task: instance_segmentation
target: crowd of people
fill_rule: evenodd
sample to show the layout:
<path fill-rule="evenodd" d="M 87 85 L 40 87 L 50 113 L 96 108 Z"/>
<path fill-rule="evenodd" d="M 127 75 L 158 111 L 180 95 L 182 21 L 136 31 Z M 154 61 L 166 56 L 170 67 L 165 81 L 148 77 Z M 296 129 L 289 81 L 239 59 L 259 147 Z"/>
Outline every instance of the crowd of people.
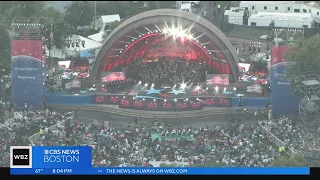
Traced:
<path fill-rule="evenodd" d="M 63 114 L 47 110 L 33 111 L 30 110 L 24 113 L 15 113 L 13 118 L 3 125 L 1 131 L 1 145 L 0 158 L 1 166 L 8 166 L 9 160 L 9 145 L 16 145 L 67 146 L 86 145 L 93 147 L 93 165 L 101 167 L 106 166 L 152 166 L 152 161 L 158 161 L 171 163 L 180 162 L 195 166 L 201 166 L 211 162 L 220 164 L 223 166 L 270 167 L 276 156 L 277 151 L 268 140 L 260 127 L 255 125 L 247 126 L 244 123 L 233 121 L 226 125 L 210 127 L 209 126 L 201 127 L 185 126 L 187 127 L 174 127 L 165 122 L 155 121 L 153 125 L 148 126 L 136 124 L 130 124 L 127 126 L 117 126 L 109 123 L 93 124 L 88 124 L 77 120 L 76 114 L 71 112 Z M 32 141 L 27 137 L 33 134 L 40 131 L 41 137 Z M 57 123 L 59 124 L 53 128 L 47 128 Z"/>
<path fill-rule="evenodd" d="M 50 127 L 66 119 L 71 116 L 70 113 L 66 115 L 63 115 L 59 113 L 52 111 L 48 109 L 42 110 L 38 110 L 26 109 L 25 111 L 19 112 L 15 112 L 12 118 L 9 118 L 5 123 L 0 125 L 0 167 L 9 167 L 9 156 L 10 146 L 27 146 L 33 144 L 29 141 L 28 137 L 40 131 L 48 132 Z"/>
<path fill-rule="evenodd" d="M 315 131 L 311 131 L 310 127 L 306 126 L 302 120 L 293 118 L 284 117 L 277 119 L 272 119 L 262 122 L 261 125 L 267 129 L 280 140 L 285 143 L 286 147 L 290 148 L 296 153 L 300 153 L 304 155 L 306 159 L 310 162 L 318 162 L 317 165 L 318 167 L 320 164 L 320 143 L 319 145 L 320 126 L 315 123 L 313 126 L 319 130 Z"/>
<path fill-rule="evenodd" d="M 162 84 L 175 84 L 183 82 L 188 82 L 196 84 L 199 82 L 204 82 L 206 77 L 206 72 L 210 73 L 211 69 L 207 68 L 205 63 L 200 63 L 197 61 L 185 61 L 187 60 L 177 58 L 171 59 L 167 57 L 162 57 L 158 58 L 151 58 L 146 61 L 141 60 L 139 64 L 134 64 L 131 69 L 130 64 L 126 70 L 126 74 L 130 77 L 134 77 L 144 82 L 159 82 Z"/>

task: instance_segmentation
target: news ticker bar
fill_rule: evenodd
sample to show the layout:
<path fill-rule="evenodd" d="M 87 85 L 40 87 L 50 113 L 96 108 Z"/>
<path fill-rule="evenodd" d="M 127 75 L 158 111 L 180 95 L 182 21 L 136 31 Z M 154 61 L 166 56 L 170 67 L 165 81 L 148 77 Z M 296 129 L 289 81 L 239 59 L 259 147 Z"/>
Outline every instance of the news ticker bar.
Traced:
<path fill-rule="evenodd" d="M 87 168 L 83 169 L 75 168 L 10 168 L 10 174 L 13 175 L 310 175 L 310 168 Z"/>

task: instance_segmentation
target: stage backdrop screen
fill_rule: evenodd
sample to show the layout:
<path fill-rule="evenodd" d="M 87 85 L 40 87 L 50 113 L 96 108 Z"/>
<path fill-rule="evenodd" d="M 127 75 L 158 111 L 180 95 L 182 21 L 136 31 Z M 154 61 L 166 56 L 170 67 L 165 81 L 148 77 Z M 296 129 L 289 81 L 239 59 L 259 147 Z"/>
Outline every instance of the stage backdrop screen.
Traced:
<path fill-rule="evenodd" d="M 206 84 L 215 85 L 227 85 L 225 86 L 229 85 L 229 75 L 227 74 L 207 74 L 206 77 Z"/>
<path fill-rule="evenodd" d="M 28 106 L 32 105 L 32 107 L 41 107 L 45 90 L 45 68 L 45 60 L 42 54 L 42 50 L 43 42 L 41 41 L 17 40 L 13 40 L 12 43 L 11 53 L 12 67 L 12 99 L 16 106 L 17 107 L 23 107 L 26 102 Z"/>
<path fill-rule="evenodd" d="M 122 72 L 102 72 L 101 77 L 101 81 L 104 82 L 108 82 L 121 80 L 125 80 L 126 78 L 125 79 L 125 74 Z"/>

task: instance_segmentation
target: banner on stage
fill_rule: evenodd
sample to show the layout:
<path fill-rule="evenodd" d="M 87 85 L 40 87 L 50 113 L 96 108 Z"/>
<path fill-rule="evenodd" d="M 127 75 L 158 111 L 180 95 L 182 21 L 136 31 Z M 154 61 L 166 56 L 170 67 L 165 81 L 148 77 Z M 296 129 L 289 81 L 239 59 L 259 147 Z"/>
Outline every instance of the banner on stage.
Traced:
<path fill-rule="evenodd" d="M 101 81 L 104 82 L 120 81 L 122 81 L 126 79 L 125 74 L 122 72 L 102 72 L 101 75 Z"/>
<path fill-rule="evenodd" d="M 229 84 L 229 75 L 227 74 L 207 74 L 206 77 L 206 84 L 209 85 L 223 85 L 228 86 Z"/>

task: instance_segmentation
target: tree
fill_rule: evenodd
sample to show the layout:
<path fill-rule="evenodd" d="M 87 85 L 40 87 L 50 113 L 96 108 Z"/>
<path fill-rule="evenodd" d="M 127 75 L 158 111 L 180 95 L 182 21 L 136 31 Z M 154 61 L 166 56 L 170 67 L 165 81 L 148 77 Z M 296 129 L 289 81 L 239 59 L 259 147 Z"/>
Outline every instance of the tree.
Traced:
<path fill-rule="evenodd" d="M 293 45 L 290 49 L 290 51 L 284 54 L 284 58 L 289 62 L 286 69 L 286 74 L 289 79 L 291 82 L 292 87 L 295 87 L 295 80 L 299 73 L 311 71 L 317 74 L 320 74 L 320 65 L 319 61 L 320 53 L 320 35 L 318 34 L 308 39 L 306 38 L 301 38 L 296 40 Z"/>
<path fill-rule="evenodd" d="M 105 2 L 97 2 L 97 15 L 101 16 L 103 15 L 105 15 L 120 14 L 118 15 L 122 18 L 127 18 L 135 15 L 140 13 L 144 11 L 144 10 L 140 8 L 138 3 L 131 3 L 120 1 L 109 1 Z"/>
<path fill-rule="evenodd" d="M 76 28 L 78 26 L 84 26 L 88 25 L 93 21 L 94 11 L 94 5 L 92 2 L 88 1 L 72 1 L 72 3 L 68 6 L 65 7 L 66 12 L 65 13 L 65 20 L 74 28 Z"/>
<path fill-rule="evenodd" d="M 49 40 L 49 42 L 47 43 L 47 47 L 50 42 L 50 38 L 49 38 L 51 30 L 51 25 L 52 23 L 52 27 L 54 36 L 54 44 L 57 48 L 61 48 L 62 46 L 61 41 L 61 37 L 65 35 L 69 35 L 74 33 L 74 29 L 64 18 L 64 14 L 54 8 L 50 7 L 48 8 L 44 8 L 42 11 L 42 17 L 46 18 L 46 23 L 47 23 L 45 27 L 50 30 L 48 32 L 48 34 L 46 35 Z"/>
<path fill-rule="evenodd" d="M 273 164 L 274 167 L 304 167 L 308 166 L 308 165 L 304 158 L 300 155 L 295 155 L 297 156 L 291 156 L 293 157 L 287 156 L 285 156 L 280 159 L 275 161 Z"/>
<path fill-rule="evenodd" d="M 126 20 L 124 19 L 120 21 L 115 21 L 109 24 L 109 26 L 108 30 L 111 32 L 112 31 L 124 21 Z"/>
<path fill-rule="evenodd" d="M 0 63 L 3 69 L 4 68 L 9 68 L 11 63 L 11 45 L 10 47 L 11 41 L 9 35 L 9 34 L 5 25 L 3 21 L 0 21 Z"/>

